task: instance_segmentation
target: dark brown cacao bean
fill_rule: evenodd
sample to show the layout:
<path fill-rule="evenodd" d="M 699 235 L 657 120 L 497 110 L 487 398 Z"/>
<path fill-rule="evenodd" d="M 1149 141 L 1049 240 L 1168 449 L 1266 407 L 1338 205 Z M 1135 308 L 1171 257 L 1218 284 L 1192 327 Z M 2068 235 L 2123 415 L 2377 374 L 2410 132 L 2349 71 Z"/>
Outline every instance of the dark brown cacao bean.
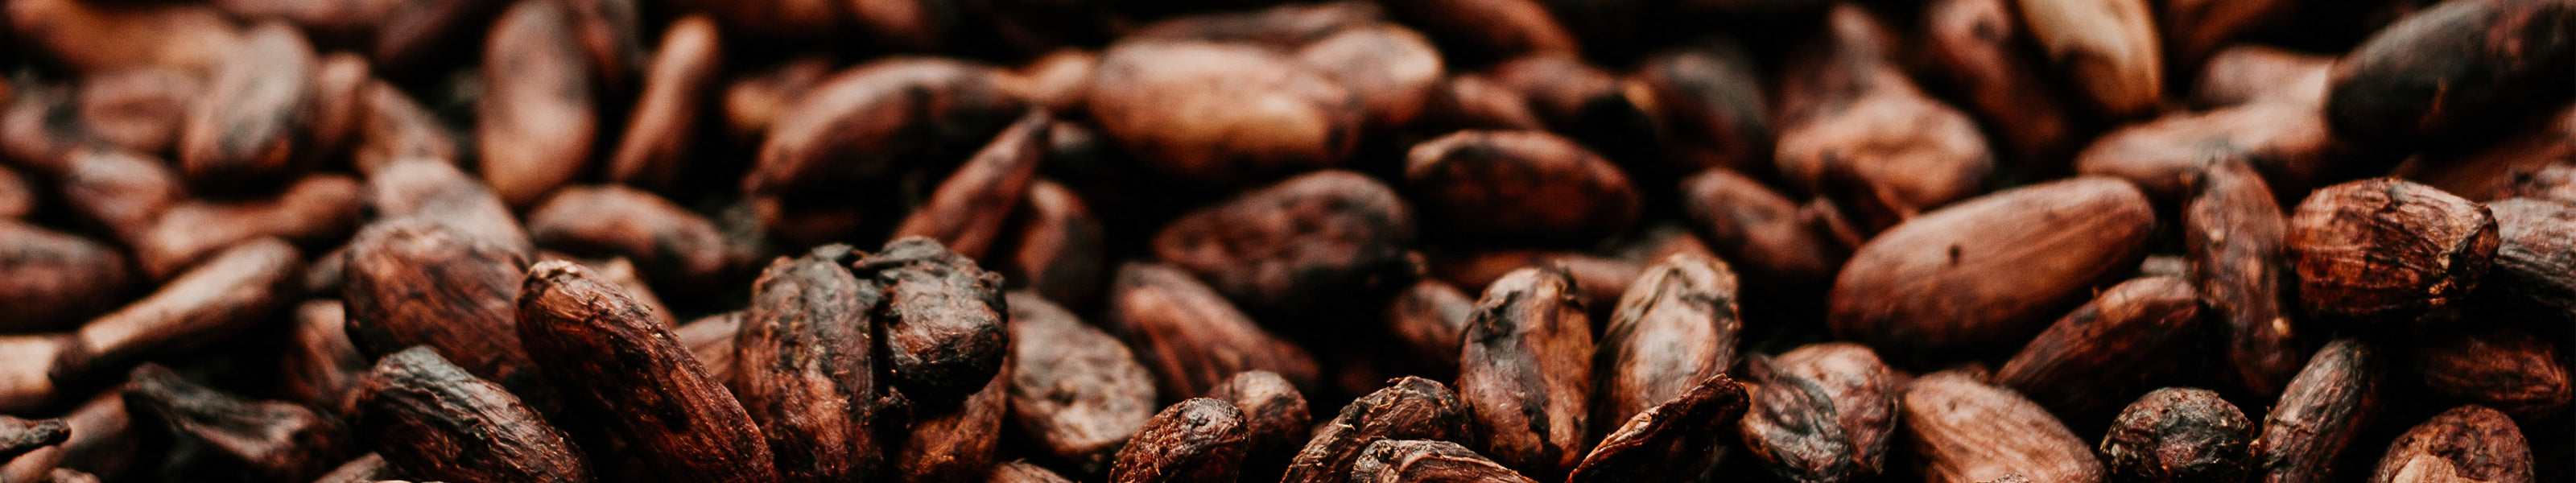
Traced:
<path fill-rule="evenodd" d="M 1580 461 L 1587 438 L 1588 397 L 1592 389 L 1594 345 L 1589 322 L 1571 274 L 1558 266 L 1517 270 L 1494 282 L 1479 300 L 1466 330 L 1457 389 L 1475 432 L 1490 456 L 1505 466 L 1549 480 L 1558 479 Z"/>
<path fill-rule="evenodd" d="M 2111 481 L 2145 483 L 2212 481 L 2243 481 L 2249 470 L 2256 427 L 2238 408 L 2210 390 L 2172 387 L 2154 391 L 2127 406 L 2112 424 L 2097 449 L 2110 470 Z"/>

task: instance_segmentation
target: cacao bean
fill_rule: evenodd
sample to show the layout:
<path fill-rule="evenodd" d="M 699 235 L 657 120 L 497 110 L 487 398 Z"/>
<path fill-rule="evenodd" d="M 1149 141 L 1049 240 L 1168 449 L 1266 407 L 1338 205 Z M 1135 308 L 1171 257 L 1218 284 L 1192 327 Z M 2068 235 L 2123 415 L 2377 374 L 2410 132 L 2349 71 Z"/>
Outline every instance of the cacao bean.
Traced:
<path fill-rule="evenodd" d="M 1155 373 L 1158 392 L 1166 397 L 1206 393 L 1232 374 L 1249 370 L 1263 370 L 1277 373 L 1303 388 L 1317 387 L 1319 371 L 1317 363 L 1304 349 L 1271 335 L 1209 288 L 1178 269 L 1167 265 L 1130 263 L 1120 267 L 1112 289 L 1110 327 L 1138 351 L 1138 359 Z"/>
<path fill-rule="evenodd" d="M 2033 481 L 2076 482 L 2099 482 L 2105 479 L 2105 469 L 2083 442 L 2041 407 L 2011 390 L 1978 381 L 1974 375 L 1958 371 L 1946 371 L 1918 378 L 1902 397 L 1900 405 L 1910 445 L 1921 460 L 1926 481 L 1963 483 L 1982 481 L 2017 473 Z"/>
<path fill-rule="evenodd" d="M 1535 481 L 1453 442 L 1414 440 L 1383 440 L 1371 444 L 1361 452 L 1360 457 L 1354 464 L 1349 481 L 1359 483 L 1451 482 L 1458 483 L 1531 483 Z"/>
<path fill-rule="evenodd" d="M 691 152 L 701 106 L 713 88 L 714 74 L 722 68 L 722 42 L 714 22 L 704 15 L 683 16 L 667 27 L 645 73 L 644 87 L 621 138 L 608 157 L 608 181 L 648 188 L 667 188 L 676 182 Z M 589 3 L 633 7 L 631 0 L 603 0 Z M 615 69 L 602 69 L 603 78 L 618 79 Z M 598 42 L 598 32 L 584 32 L 587 42 Z"/>
<path fill-rule="evenodd" d="M 974 261 L 925 238 L 913 237 L 890 241 L 882 251 L 857 259 L 853 271 L 883 287 L 885 304 L 879 311 L 884 357 L 894 377 L 894 383 L 908 398 L 928 404 L 958 400 L 981 392 L 1006 364 L 1011 340 L 1005 324 L 1008 315 L 1000 276 L 982 271 Z"/>
<path fill-rule="evenodd" d="M 1890 370 L 1868 348 L 1851 343 L 1827 343 L 1801 347 L 1771 360 L 1768 369 L 1754 368 L 1749 372 L 1762 379 L 1757 388 L 1750 389 L 1750 406 L 1739 425 L 1745 446 L 1781 478 L 1801 482 L 1861 481 L 1883 473 L 1898 419 L 1897 397 L 1901 389 Z"/>
<path fill-rule="evenodd" d="M 2442 4 L 2422 9 L 2371 35 L 2337 62 L 2330 77 L 2323 110 L 2330 126 L 2343 137 L 2383 143 L 2412 143 L 2436 139 L 2444 135 L 2466 133 L 2517 118 L 2518 110 L 2557 105 L 2576 91 L 2576 40 L 2567 35 L 2576 25 L 2576 6 L 2550 2 L 2485 0 Z"/>
<path fill-rule="evenodd" d="M 839 481 L 875 474 L 882 463 L 883 449 L 873 426 L 879 422 L 881 388 L 877 379 L 873 310 L 884 302 L 885 291 L 872 281 L 858 279 L 843 265 L 855 256 L 847 245 L 826 245 L 797 258 L 774 260 L 754 285 L 752 299 L 734 341 L 733 370 L 727 386 L 767 440 L 782 481 L 812 482 Z"/>
<path fill-rule="evenodd" d="M 552 260 L 531 266 L 518 298 L 518 331 L 523 347 L 549 382 L 564 393 L 568 407 L 600 416 L 605 429 L 631 445 L 656 472 L 668 478 L 716 482 L 777 482 L 771 453 L 751 419 L 732 394 L 710 380 L 708 373 L 645 309 L 575 264 Z"/>
<path fill-rule="evenodd" d="M 1621 298 L 1600 338 L 1592 367 L 1597 373 L 1590 421 L 1603 423 L 1596 430 L 1612 431 L 1607 422 L 1629 422 L 1632 417 L 1698 390 L 1705 380 L 1728 372 L 1734 367 L 1743 329 L 1736 307 L 1737 279 L 1725 262 L 1701 256 L 1683 254 L 1671 256 L 1651 266 Z"/>
<path fill-rule="evenodd" d="M 1076 318 L 1070 311 L 1026 291 L 1007 294 L 1013 343 L 1009 404 L 1012 418 L 1020 430 L 1034 437 L 1045 453 L 1075 465 L 1082 472 L 1095 474 L 1106 470 L 1117 450 L 1154 415 L 1156 396 L 1153 377 L 1124 343 Z"/>
<path fill-rule="evenodd" d="M 1403 261 L 1403 249 L 1414 240 L 1414 212 L 1394 190 L 1372 178 L 1355 172 L 1328 170 L 1297 176 L 1182 215 L 1153 235 L 1152 247 L 1155 257 L 1207 280 L 1210 287 L 1253 310 L 1277 310 L 1324 301 Z"/>
<path fill-rule="evenodd" d="M 2299 280 L 2298 292 L 2308 312 L 2329 317 L 2352 319 L 2369 327 L 2409 323 L 2427 310 L 2449 306 L 2472 291 L 2491 265 L 2500 240 L 2495 220 L 2488 208 L 2426 186 L 2387 177 L 2343 183 L 2318 190 L 2301 202 L 2288 222 L 2287 247 Z"/>
<path fill-rule="evenodd" d="M 1670 481 L 1702 478 L 1715 467 L 1727 423 L 1743 416 L 1747 407 L 1745 389 L 1723 374 L 1717 374 L 1703 379 L 1685 392 L 1637 414 L 1604 438 L 1569 476 L 1568 482 L 1615 481 Z"/>
<path fill-rule="evenodd" d="M 1998 192 L 1930 213 L 1892 228 L 1860 247 L 1844 266 L 1830 294 L 1829 320 L 1836 334 L 1865 341 L 1902 359 L 1920 359 L 1938 350 L 1993 348 L 2039 332 L 2041 321 L 2074 305 L 2091 287 L 2118 280 L 2142 258 L 2148 233 L 2155 218 L 2144 195 L 2128 183 L 2096 176 L 2038 184 Z M 2007 231 L 1980 229 L 1995 226 L 2024 227 Z"/>
<path fill-rule="evenodd" d="M 2517 329 L 2499 328 L 2438 336 L 2423 342 L 2414 355 L 2415 370 L 2423 376 L 2423 386 L 2442 396 L 2483 406 L 2525 421 L 2543 420 L 2564 412 L 2576 388 L 2571 388 L 2569 370 L 2561 363 L 2565 359 L 2551 342 Z"/>
<path fill-rule="evenodd" d="M 2132 403 L 2115 419 L 2098 448 L 2113 481 L 2133 482 L 2243 481 L 2250 468 L 2256 426 L 2236 407 L 2214 392 L 2195 388 L 2169 387 L 2151 392 Z"/>
<path fill-rule="evenodd" d="M 1219 185 L 1239 185 L 1285 173 L 1337 166 L 1354 150 L 1365 115 L 1359 97 L 1319 69 L 1253 45 L 1181 40 L 1131 40 L 1114 44 L 1104 51 L 1084 104 L 1102 129 L 1143 166 L 1179 180 Z M 1242 109 L 1246 105 L 1263 105 L 1263 109 Z"/>
<path fill-rule="evenodd" d="M 2373 349 L 2349 337 L 2325 344 L 2291 382 L 2266 416 L 2255 449 L 2255 468 L 2264 483 L 2290 483 L 2331 481 L 2336 463 L 2363 429 L 2364 424 L 2378 410 L 2383 369 Z"/>
<path fill-rule="evenodd" d="M 1238 466 L 1247 453 L 1249 445 L 1247 424 L 1242 413 L 1230 403 L 1210 398 L 1193 398 L 1169 407 L 1154 416 L 1118 453 L 1107 480 L 1113 483 L 1219 483 L 1236 480 Z"/>
<path fill-rule="evenodd" d="M 1471 438 L 1466 407 L 1457 394 L 1438 382 L 1407 376 L 1389 382 L 1389 386 L 1357 399 L 1342 408 L 1334 419 L 1320 427 L 1295 457 L 1281 481 L 1288 483 L 1316 483 L 1341 480 L 1377 443 L 1400 440 L 1466 440 Z"/>
<path fill-rule="evenodd" d="M 1037 175 L 1052 118 L 1044 112 L 1032 112 L 1009 126 L 940 185 L 928 202 L 908 215 L 895 230 L 894 238 L 913 236 L 927 237 L 969 258 L 982 258 L 1000 236 L 1014 208 L 1018 206 Z"/>
<path fill-rule="evenodd" d="M 2188 360 L 2202 321 L 2201 297 L 2191 284 L 2179 278 L 2137 278 L 2103 290 L 2093 301 L 2058 320 L 2032 340 L 1994 374 L 1994 385 L 2013 389 L 2051 412 L 2071 419 L 2095 415 L 2148 388 L 2155 379 L 2182 369 L 2175 361 Z"/>
<path fill-rule="evenodd" d="M 592 82 L 595 74 L 580 51 L 571 12 L 562 2 L 522 1 L 510 7 L 494 24 L 484 51 L 482 81 L 489 92 L 479 97 L 474 145 L 484 178 L 507 204 L 514 207 L 530 207 L 586 169 L 598 128 Z"/>
<path fill-rule="evenodd" d="M 1625 174 L 1597 154 L 1563 137 L 1536 131 L 1461 131 L 1413 146 L 1406 159 L 1405 178 L 1408 187 L 1424 204 L 1427 219 L 1443 221 L 1463 236 L 1559 243 L 1590 241 L 1626 229 L 1639 218 L 1639 196 Z"/>
<path fill-rule="evenodd" d="M 1559 266 L 1519 269 L 1494 282 L 1478 301 L 1466 329 L 1457 387 L 1473 431 L 1495 461 L 1521 472 L 1556 481 L 1583 457 L 1593 378 L 1594 343 L 1589 322 L 1571 274 Z"/>
<path fill-rule="evenodd" d="M 382 357 L 360 382 L 358 431 L 386 461 L 426 478 L 454 481 L 573 483 L 592 481 L 591 470 L 563 433 L 498 385 L 476 377 L 425 346 L 417 346 Z"/>
<path fill-rule="evenodd" d="M 2283 252 L 2285 222 L 2273 192 L 2246 162 L 2219 161 L 2187 180 L 2192 192 L 2184 207 L 2182 227 L 2196 287 L 2225 340 L 2225 360 L 2234 369 L 2232 377 L 2240 386 L 2262 397 L 2275 396 L 2294 374 L 2307 347 L 2287 305 Z"/>
<path fill-rule="evenodd" d="M 2534 481 L 2530 449 L 2521 432 L 2511 420 L 2495 410 L 2472 405 L 2454 408 L 2412 428 L 2392 443 L 2370 480 L 2374 483 L 2426 482 L 2469 482 L 2520 483 Z"/>

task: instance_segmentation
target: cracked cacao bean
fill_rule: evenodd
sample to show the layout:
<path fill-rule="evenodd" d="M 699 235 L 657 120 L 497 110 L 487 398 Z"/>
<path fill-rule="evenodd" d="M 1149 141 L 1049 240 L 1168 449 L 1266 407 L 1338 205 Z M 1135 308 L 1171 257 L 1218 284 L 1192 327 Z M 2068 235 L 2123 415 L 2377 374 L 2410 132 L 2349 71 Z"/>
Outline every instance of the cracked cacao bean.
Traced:
<path fill-rule="evenodd" d="M 1801 482 L 1838 482 L 1864 480 L 1884 472 L 1899 414 L 1896 399 L 1901 390 L 1891 371 L 1866 347 L 1848 343 L 1825 343 L 1802 347 L 1771 359 L 1766 369 L 1754 365 L 1750 372 L 1759 379 L 1758 387 L 1750 390 L 1749 409 L 1738 425 L 1746 448 L 1781 478 Z"/>
<path fill-rule="evenodd" d="M 8 416 L 0 416 L 0 461 L 12 460 L 35 450 L 61 444 L 69 438 L 70 428 L 62 419 L 27 420 Z"/>
<path fill-rule="evenodd" d="M 2531 450 L 2522 433 L 2511 419 L 2494 409 L 2473 405 L 2454 408 L 2412 428 L 2393 442 L 2369 481 L 2376 483 L 2460 482 L 2525 483 L 2535 481 Z"/>
<path fill-rule="evenodd" d="M 916 237 L 891 240 L 882 251 L 859 258 L 853 271 L 883 287 L 886 302 L 879 315 L 885 358 L 895 382 L 908 398 L 928 404 L 962 399 L 979 392 L 1003 368 L 1011 347 L 1006 325 L 1007 309 L 1000 276 L 983 271 L 973 260 L 951 251 L 929 239 Z"/>
<path fill-rule="evenodd" d="M 2145 483 L 2152 482 L 2241 481 L 2249 473 L 2256 426 L 2235 406 L 2211 391 L 2197 388 L 2171 387 L 2151 392 L 2127 406 L 2114 421 L 2097 449 L 2107 466 L 2112 481 Z"/>

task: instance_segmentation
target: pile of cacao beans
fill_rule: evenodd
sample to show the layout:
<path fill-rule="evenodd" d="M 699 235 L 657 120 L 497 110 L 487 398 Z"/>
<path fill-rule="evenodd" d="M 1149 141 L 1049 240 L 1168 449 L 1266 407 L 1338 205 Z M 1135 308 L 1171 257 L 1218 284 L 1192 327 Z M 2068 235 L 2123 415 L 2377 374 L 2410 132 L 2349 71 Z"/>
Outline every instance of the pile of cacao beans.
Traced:
<path fill-rule="evenodd" d="M 0 482 L 896 482 L 900 483 L 1899 482 L 2576 482 L 2576 68 L 2575 0 L 0 0 L 0 474 Z"/>

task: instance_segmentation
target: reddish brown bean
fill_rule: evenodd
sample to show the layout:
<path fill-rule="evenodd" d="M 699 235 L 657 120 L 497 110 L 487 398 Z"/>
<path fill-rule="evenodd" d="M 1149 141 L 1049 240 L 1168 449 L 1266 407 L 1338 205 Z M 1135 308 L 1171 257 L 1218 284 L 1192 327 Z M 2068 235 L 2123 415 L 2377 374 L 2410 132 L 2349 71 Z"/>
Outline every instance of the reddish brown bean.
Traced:
<path fill-rule="evenodd" d="M 591 66 L 582 56 L 570 13 L 562 2 L 525 1 L 515 4 L 493 24 L 483 57 L 483 82 L 486 92 L 478 98 L 475 140 L 482 175 L 507 204 L 518 208 L 535 204 L 586 169 L 594 138 L 599 130 Z"/>
<path fill-rule="evenodd" d="M 679 179 L 690 155 L 701 109 L 710 96 L 716 74 L 722 67 L 722 45 L 715 23 L 704 15 L 692 15 L 675 20 L 665 31 L 645 74 L 643 91 L 618 143 L 608 158 L 608 181 L 654 189 L 669 187 Z M 600 3 L 618 3 L 613 0 Z"/>

